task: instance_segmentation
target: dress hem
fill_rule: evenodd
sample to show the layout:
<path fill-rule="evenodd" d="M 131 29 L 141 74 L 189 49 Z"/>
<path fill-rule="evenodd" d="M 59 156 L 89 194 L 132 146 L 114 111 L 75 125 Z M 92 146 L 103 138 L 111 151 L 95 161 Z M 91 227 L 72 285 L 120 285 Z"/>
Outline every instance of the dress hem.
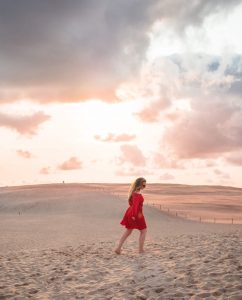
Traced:
<path fill-rule="evenodd" d="M 140 228 L 136 227 L 128 227 L 124 224 L 121 224 L 120 222 L 121 226 L 125 226 L 126 229 L 135 229 L 142 230 L 147 228 L 147 226 L 145 227 Z"/>

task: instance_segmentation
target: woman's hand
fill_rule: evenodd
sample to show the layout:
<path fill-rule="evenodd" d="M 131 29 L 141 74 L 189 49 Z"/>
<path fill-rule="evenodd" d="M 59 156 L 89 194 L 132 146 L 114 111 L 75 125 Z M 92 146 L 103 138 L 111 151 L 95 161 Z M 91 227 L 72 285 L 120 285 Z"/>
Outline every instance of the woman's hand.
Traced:
<path fill-rule="evenodd" d="M 138 214 L 138 218 L 142 218 L 143 216 L 143 215 L 140 211 Z"/>
<path fill-rule="evenodd" d="M 143 214 L 140 212 L 139 211 L 137 218 L 139 219 L 143 217 Z M 135 222 L 136 218 L 137 217 L 132 216 L 132 218 L 131 216 L 132 220 L 134 220 Z"/>

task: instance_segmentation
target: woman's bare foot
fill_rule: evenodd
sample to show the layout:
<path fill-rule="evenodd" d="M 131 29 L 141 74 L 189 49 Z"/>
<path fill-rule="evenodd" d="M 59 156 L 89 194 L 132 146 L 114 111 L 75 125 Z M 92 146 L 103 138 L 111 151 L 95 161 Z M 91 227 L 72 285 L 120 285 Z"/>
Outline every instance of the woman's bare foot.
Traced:
<path fill-rule="evenodd" d="M 115 249 L 114 252 L 119 255 L 121 254 L 121 250 L 117 249 Z"/>

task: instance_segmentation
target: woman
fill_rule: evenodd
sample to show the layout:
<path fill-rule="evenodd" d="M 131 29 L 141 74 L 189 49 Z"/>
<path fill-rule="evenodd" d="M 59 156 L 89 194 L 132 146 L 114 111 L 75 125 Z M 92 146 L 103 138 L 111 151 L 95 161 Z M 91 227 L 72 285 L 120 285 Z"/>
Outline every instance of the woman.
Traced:
<path fill-rule="evenodd" d="M 143 213 L 143 203 L 144 199 L 140 191 L 146 187 L 146 181 L 143 177 L 139 177 L 131 184 L 129 192 L 129 199 L 128 197 L 129 206 L 124 215 L 122 220 L 121 220 L 120 224 L 126 227 L 126 230 L 122 236 L 119 243 L 118 247 L 114 250 L 116 254 L 121 254 L 121 248 L 128 236 L 132 233 L 133 229 L 137 229 L 140 230 L 139 245 L 139 253 L 144 253 L 144 243 L 147 230 L 146 222 Z"/>

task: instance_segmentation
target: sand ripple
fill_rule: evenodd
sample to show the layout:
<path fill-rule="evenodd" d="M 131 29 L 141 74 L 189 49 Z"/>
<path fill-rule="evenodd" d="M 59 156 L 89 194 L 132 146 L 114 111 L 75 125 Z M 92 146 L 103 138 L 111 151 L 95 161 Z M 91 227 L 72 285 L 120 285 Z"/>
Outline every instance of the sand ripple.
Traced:
<path fill-rule="evenodd" d="M 53 249 L 9 252 L 5 255 L 0 255 L 0 299 L 114 299 L 194 299 L 228 299 L 235 300 L 242 299 L 242 261 L 241 257 L 242 241 L 241 231 L 230 233 L 217 233 L 193 235 L 185 235 L 163 238 L 159 241 L 146 244 L 146 253 L 138 254 L 136 242 L 127 240 L 121 255 L 114 254 L 113 249 L 115 245 L 113 241 L 83 243 L 76 247 L 65 247 L 58 249 Z"/>

